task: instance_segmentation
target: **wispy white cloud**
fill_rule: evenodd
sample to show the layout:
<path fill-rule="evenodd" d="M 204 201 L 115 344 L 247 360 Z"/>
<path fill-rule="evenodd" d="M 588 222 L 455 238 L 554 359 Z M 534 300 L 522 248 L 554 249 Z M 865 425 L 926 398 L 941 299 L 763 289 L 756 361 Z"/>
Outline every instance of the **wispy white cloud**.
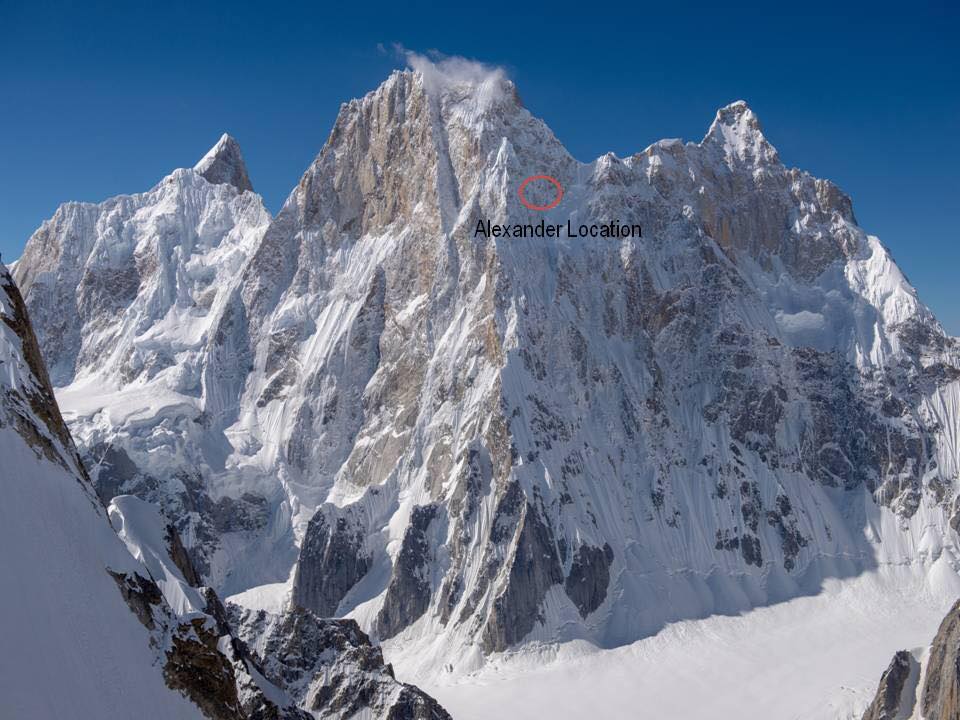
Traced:
<path fill-rule="evenodd" d="M 421 74 L 428 92 L 440 93 L 447 89 L 465 85 L 473 87 L 480 91 L 476 96 L 491 101 L 498 99 L 503 96 L 509 84 L 506 72 L 503 68 L 458 56 L 447 56 L 434 50 L 425 55 L 407 49 L 396 43 L 394 47 L 395 52 L 403 58 L 411 69 Z"/>

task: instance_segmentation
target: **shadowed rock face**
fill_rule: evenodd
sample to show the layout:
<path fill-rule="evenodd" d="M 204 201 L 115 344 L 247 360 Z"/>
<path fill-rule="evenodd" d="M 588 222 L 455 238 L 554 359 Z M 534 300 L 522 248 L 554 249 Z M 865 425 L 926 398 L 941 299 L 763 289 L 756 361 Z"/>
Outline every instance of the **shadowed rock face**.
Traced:
<path fill-rule="evenodd" d="M 214 184 L 229 184 L 241 191 L 249 191 L 253 190 L 241 152 L 239 145 L 235 139 L 228 134 L 224 134 L 215 146 L 198 163 L 194 169 L 210 182 Z"/>
<path fill-rule="evenodd" d="M 497 519 L 501 529 L 510 528 L 511 521 L 519 520 L 515 526 L 515 538 L 512 544 L 513 556 L 506 560 L 510 567 L 509 580 L 504 589 L 495 599 L 483 638 L 484 648 L 490 652 L 503 651 L 526 636 L 541 621 L 541 605 L 550 587 L 563 581 L 563 572 L 553 532 L 530 503 L 524 502 L 517 486 L 513 485 L 506 498 L 508 502 L 501 503 Z M 517 501 L 523 503 L 517 513 L 513 513 Z"/>
<path fill-rule="evenodd" d="M 170 687 L 181 691 L 197 704 L 207 717 L 217 720 L 237 720 L 244 717 L 237 691 L 236 678 L 230 663 L 218 649 L 218 635 L 205 627 L 203 619 L 196 619 L 187 624 L 181 625 L 173 636 L 164 671 L 165 678 Z"/>
<path fill-rule="evenodd" d="M 324 506 L 314 516 L 308 525 L 302 545 L 293 588 L 293 602 L 295 606 L 312 611 L 322 617 L 336 616 L 338 606 L 348 592 L 369 570 L 371 558 L 364 547 L 365 529 L 357 516 L 348 510 L 341 511 L 332 506 Z"/>
<path fill-rule="evenodd" d="M 863 720 L 895 720 L 911 715 L 915 702 L 915 677 L 919 670 L 918 663 L 908 651 L 898 651 L 882 676 L 874 699 L 863 715 Z"/>
<path fill-rule="evenodd" d="M 380 639 L 388 639 L 418 619 L 430 607 L 431 589 L 429 580 L 431 548 L 427 534 L 431 522 L 438 516 L 439 506 L 432 504 L 414 507 L 409 525 L 405 532 L 400 552 L 394 565 L 392 577 L 380 612 L 377 619 L 377 631 Z"/>
<path fill-rule="evenodd" d="M 578 608 L 581 617 L 585 618 L 602 604 L 606 596 L 610 576 L 609 569 L 613 559 L 613 552 L 608 543 L 601 548 L 584 545 L 578 549 L 565 582 L 565 592 Z"/>
<path fill-rule="evenodd" d="M 957 720 L 960 716 L 960 600 L 951 609 L 942 621 L 931 647 L 923 686 L 921 706 L 924 717 L 933 720 Z"/>
<path fill-rule="evenodd" d="M 167 550 L 170 558 L 183 575 L 185 580 L 193 587 L 201 587 L 202 580 L 191 560 L 187 551 L 182 542 L 178 533 L 173 525 L 168 525 L 166 529 L 166 534 Z"/>
<path fill-rule="evenodd" d="M 177 489 L 172 492 L 161 479 L 146 472 L 134 462 L 120 444 L 100 443 L 89 448 L 82 458 L 90 472 L 92 483 L 102 502 L 106 505 L 116 496 L 124 494 L 134 495 L 159 506 L 163 510 L 171 525 L 181 536 L 193 538 L 192 545 L 183 548 L 200 577 L 209 577 L 210 566 L 209 559 L 216 551 L 220 535 L 227 532 L 253 534 L 266 526 L 270 510 L 264 497 L 244 492 L 238 499 L 226 496 L 213 501 L 199 476 L 186 473 L 170 473 Z"/>
<path fill-rule="evenodd" d="M 198 589 L 198 599 L 189 619 L 173 617 L 157 584 L 138 575 L 113 574 L 123 596 L 142 623 L 154 632 L 157 646 L 165 648 L 164 676 L 169 686 L 186 694 L 213 720 L 307 720 L 312 717 L 339 720 L 360 716 L 380 719 L 443 720 L 450 718 L 434 700 L 416 687 L 398 682 L 381 652 L 353 620 L 325 620 L 300 607 L 272 616 L 225 606 L 211 587 L 197 587 L 197 573 L 187 558 L 174 528 L 167 526 L 163 562 L 177 566 L 189 586 Z M 129 516 L 131 503 L 123 504 Z"/>
<path fill-rule="evenodd" d="M 282 708 L 269 699 L 251 673 L 261 673 L 256 658 L 251 656 L 245 644 L 235 637 L 223 605 L 213 589 L 199 587 L 199 579 L 173 526 L 167 526 L 165 533 L 165 547 L 153 549 L 166 553 L 161 563 L 170 563 L 178 569 L 189 586 L 198 589 L 202 602 L 186 618 L 175 615 L 155 581 L 136 574 L 110 572 L 124 600 L 140 621 L 153 634 L 152 645 L 163 650 L 163 675 L 168 687 L 178 691 L 197 705 L 206 717 L 216 720 L 307 720 L 310 716 L 288 701 Z"/>

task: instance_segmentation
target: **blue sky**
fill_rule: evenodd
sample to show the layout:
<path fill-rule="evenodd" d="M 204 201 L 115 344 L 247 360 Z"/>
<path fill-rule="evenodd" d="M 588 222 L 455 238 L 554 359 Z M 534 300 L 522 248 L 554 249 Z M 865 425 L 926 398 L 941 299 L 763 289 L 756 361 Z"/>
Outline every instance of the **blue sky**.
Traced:
<path fill-rule="evenodd" d="M 98 201 L 115 194 L 146 190 L 173 168 L 194 164 L 225 130 L 238 137 L 255 187 L 275 212 L 325 140 L 341 102 L 374 89 L 403 59 L 379 46 L 461 55 L 505 67 L 531 112 L 544 118 L 575 157 L 587 161 L 609 150 L 626 156 L 665 136 L 699 141 L 718 107 L 736 99 L 747 99 L 785 163 L 836 181 L 852 198 L 860 225 L 882 239 L 949 331 L 960 336 L 960 233 L 957 222 L 960 157 L 960 14 L 951 3 L 862 4 L 800 2 L 785 10 L 777 3 L 645 4 L 499 4 L 347 3 L 337 9 L 320 3 L 156 3 L 154 7 L 88 2 L 80 4 L 0 0 L 0 251 L 8 260 L 18 256 L 28 235 L 66 199 Z"/>

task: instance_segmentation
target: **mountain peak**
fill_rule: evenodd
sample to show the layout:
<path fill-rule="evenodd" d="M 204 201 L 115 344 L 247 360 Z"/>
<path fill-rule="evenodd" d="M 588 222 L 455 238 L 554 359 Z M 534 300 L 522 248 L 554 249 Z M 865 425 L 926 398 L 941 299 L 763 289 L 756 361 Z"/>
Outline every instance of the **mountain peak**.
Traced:
<path fill-rule="evenodd" d="M 745 119 L 754 124 L 758 124 L 756 117 L 746 101 L 742 100 L 736 100 L 717 110 L 717 119 L 725 121 Z"/>
<path fill-rule="evenodd" d="M 253 190 L 242 155 L 239 144 L 231 135 L 224 133 L 218 141 L 194 167 L 197 172 L 210 182 L 214 184 L 231 184 L 241 192 Z"/>
<path fill-rule="evenodd" d="M 722 148 L 727 158 L 755 165 L 771 163 L 779 163 L 779 157 L 775 149 L 765 138 L 758 118 L 745 101 L 737 100 L 719 109 L 715 118 L 701 144 L 703 146 L 714 146 Z"/>
<path fill-rule="evenodd" d="M 427 93 L 437 98 L 444 97 L 455 102 L 470 113 L 483 114 L 493 109 L 522 105 L 515 86 L 502 68 L 459 57 L 442 57 L 432 59 L 409 51 L 406 55 L 407 62 L 412 71 L 421 78 Z"/>

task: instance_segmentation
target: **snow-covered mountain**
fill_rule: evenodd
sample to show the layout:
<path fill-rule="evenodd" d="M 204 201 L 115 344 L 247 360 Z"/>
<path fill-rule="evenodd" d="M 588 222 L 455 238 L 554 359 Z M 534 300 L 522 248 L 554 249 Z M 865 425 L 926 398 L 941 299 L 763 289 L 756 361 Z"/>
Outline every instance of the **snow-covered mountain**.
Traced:
<path fill-rule="evenodd" d="M 956 577 L 960 436 L 960 346 L 944 332 L 878 240 L 857 226 L 850 201 L 834 184 L 784 166 L 743 101 L 721 109 L 701 142 L 662 141 L 631 157 L 579 162 L 523 106 L 512 83 L 496 70 L 419 62 L 416 70 L 395 73 L 375 91 L 342 107 L 330 137 L 276 217 L 270 219 L 251 187 L 236 144 L 225 138 L 192 170 L 177 170 L 148 193 L 63 207 L 33 235 L 15 269 L 67 418 L 102 499 L 126 492 L 157 503 L 179 532 L 201 577 L 248 610 L 242 633 L 255 647 L 300 611 L 356 619 L 408 673 L 474 670 L 488 655 L 531 643 L 582 639 L 609 648 L 650 635 L 674 620 L 740 611 L 819 591 L 823 581 L 906 564 L 940 577 Z M 643 238 L 488 238 L 477 234 L 478 221 L 510 226 L 541 221 L 565 225 L 611 222 L 642 225 Z M 565 187 L 562 203 L 543 214 L 522 207 L 516 188 L 531 175 L 551 175 Z M 528 198 L 548 203 L 547 189 L 532 184 Z"/>
<path fill-rule="evenodd" d="M 158 502 L 175 523 L 204 575 L 211 575 L 204 548 L 222 533 L 265 524 L 269 510 L 259 495 L 250 503 L 243 497 L 213 502 L 198 467 L 223 467 L 230 448 L 221 432 L 209 432 L 208 426 L 223 423 L 211 408 L 204 369 L 217 328 L 241 272 L 271 218 L 258 195 L 248 191 L 249 181 L 237 143 L 226 134 L 193 169 L 177 170 L 147 193 L 114 198 L 102 204 L 67 203 L 32 237 L 16 269 L 57 386 L 69 389 L 61 398 L 69 417 L 83 415 L 88 421 L 72 425 L 104 503 L 122 490 Z"/>
<path fill-rule="evenodd" d="M 4 589 L 0 596 L 0 629 L 7 649 L 0 664 L 0 715 L 6 718 L 210 718 L 214 720 L 290 720 L 364 718 L 443 720 L 450 717 L 420 689 L 398 682 L 379 651 L 353 621 L 322 619 L 303 609 L 298 621 L 314 629 L 308 666 L 294 651 L 279 652 L 285 643 L 299 649 L 305 641 L 287 625 L 273 629 L 274 644 L 259 652 L 245 645 L 213 588 L 205 587 L 175 529 L 161 515 L 158 507 L 128 494 L 115 497 L 107 510 L 97 495 L 61 415 L 24 302 L 8 270 L 0 264 L 0 475 L 0 539 Z"/>

